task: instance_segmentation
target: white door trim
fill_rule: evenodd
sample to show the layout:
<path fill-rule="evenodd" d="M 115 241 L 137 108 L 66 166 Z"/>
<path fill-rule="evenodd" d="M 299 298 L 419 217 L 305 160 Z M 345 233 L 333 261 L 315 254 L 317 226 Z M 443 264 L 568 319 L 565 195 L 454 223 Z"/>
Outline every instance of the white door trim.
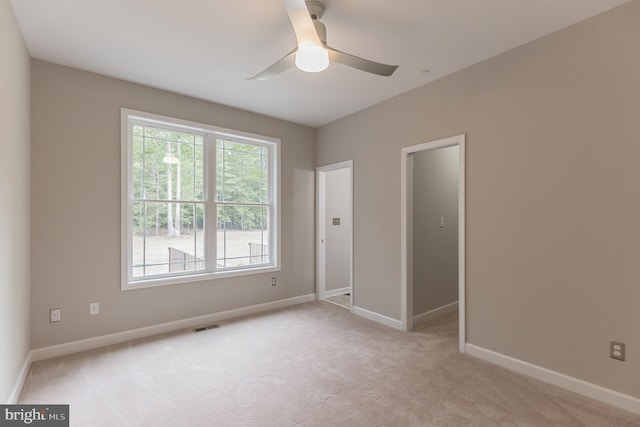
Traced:
<path fill-rule="evenodd" d="M 354 225 L 353 220 L 354 216 L 353 211 L 353 160 L 348 160 L 328 165 L 322 166 L 316 168 L 316 272 L 316 281 L 317 297 L 319 301 L 326 297 L 326 261 L 325 250 L 326 222 L 325 214 L 326 192 L 326 173 L 335 170 L 348 168 L 349 170 L 351 232 L 349 253 L 350 259 L 349 287 L 350 291 L 350 306 L 352 311 L 354 294 L 353 285 L 353 235 Z"/>
<path fill-rule="evenodd" d="M 408 179 L 412 174 L 412 168 L 413 164 L 411 154 L 422 151 L 453 146 L 459 146 L 459 192 L 458 209 L 459 213 L 458 222 L 458 250 L 459 322 L 459 349 L 460 353 L 465 353 L 466 334 L 465 273 L 465 241 L 465 134 L 402 148 L 401 153 L 401 305 L 402 327 L 405 332 L 413 328 L 413 288 L 411 275 L 412 257 L 412 182 Z"/>

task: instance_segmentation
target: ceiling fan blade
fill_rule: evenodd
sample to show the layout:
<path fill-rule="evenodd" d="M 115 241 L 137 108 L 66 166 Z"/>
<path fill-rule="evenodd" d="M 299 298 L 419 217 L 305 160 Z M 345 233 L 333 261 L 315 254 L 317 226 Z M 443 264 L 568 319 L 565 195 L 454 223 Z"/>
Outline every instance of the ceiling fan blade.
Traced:
<path fill-rule="evenodd" d="M 285 0 L 285 6 L 294 30 L 299 47 L 305 44 L 313 44 L 321 46 L 323 45 L 318 34 L 306 4 L 305 0 Z"/>
<path fill-rule="evenodd" d="M 325 45 L 325 46 L 329 53 L 329 58 L 331 62 L 337 62 L 363 71 L 382 76 L 391 76 L 398 67 L 398 65 L 389 65 L 371 61 L 346 53 L 337 50 Z"/>
<path fill-rule="evenodd" d="M 259 80 L 263 81 L 283 72 L 284 71 L 295 66 L 295 55 L 297 48 L 279 60 L 263 71 L 252 77 L 247 79 Z"/>

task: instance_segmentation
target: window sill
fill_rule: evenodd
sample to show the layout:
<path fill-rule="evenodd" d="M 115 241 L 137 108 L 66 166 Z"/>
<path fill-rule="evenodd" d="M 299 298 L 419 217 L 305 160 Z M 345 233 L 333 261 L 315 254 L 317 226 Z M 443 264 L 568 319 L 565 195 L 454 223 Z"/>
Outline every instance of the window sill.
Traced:
<path fill-rule="evenodd" d="M 281 271 L 280 266 L 262 266 L 264 267 L 248 268 L 239 270 L 210 272 L 202 272 L 169 277 L 161 277 L 149 279 L 131 280 L 124 279 L 121 286 L 122 291 L 134 290 L 155 287 L 182 284 L 236 277 L 274 272 Z"/>

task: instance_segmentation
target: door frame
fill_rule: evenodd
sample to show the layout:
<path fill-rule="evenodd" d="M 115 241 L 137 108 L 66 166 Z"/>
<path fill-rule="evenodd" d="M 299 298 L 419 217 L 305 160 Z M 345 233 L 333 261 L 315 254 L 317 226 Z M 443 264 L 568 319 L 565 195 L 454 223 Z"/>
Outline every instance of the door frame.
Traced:
<path fill-rule="evenodd" d="M 316 276 L 317 300 L 325 299 L 326 294 L 326 256 L 325 252 L 326 220 L 325 216 L 326 200 L 326 173 L 332 171 L 342 169 L 349 169 L 349 186 L 350 190 L 349 201 L 350 219 L 351 229 L 349 245 L 350 268 L 349 277 L 350 301 L 350 311 L 353 307 L 354 290 L 353 287 L 353 241 L 354 225 L 353 220 L 354 216 L 353 207 L 353 159 L 322 166 L 316 168 Z"/>
<path fill-rule="evenodd" d="M 402 327 L 403 331 L 410 331 L 413 327 L 413 285 L 412 281 L 413 245 L 413 184 L 412 180 L 413 174 L 413 163 L 411 155 L 417 152 L 455 146 L 459 147 L 458 220 L 458 275 L 459 351 L 465 354 L 466 332 L 466 310 L 465 295 L 466 283 L 465 256 L 466 252 L 465 243 L 465 143 L 465 134 L 455 136 L 432 141 L 408 147 L 402 148 L 401 153 L 401 307 Z"/>

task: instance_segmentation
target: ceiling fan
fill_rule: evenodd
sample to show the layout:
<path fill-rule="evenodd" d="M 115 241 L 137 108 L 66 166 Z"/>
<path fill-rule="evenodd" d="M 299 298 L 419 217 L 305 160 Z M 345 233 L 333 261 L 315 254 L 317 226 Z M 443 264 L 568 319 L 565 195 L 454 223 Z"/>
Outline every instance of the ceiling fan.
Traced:
<path fill-rule="evenodd" d="M 398 67 L 397 65 L 387 65 L 371 61 L 334 49 L 326 44 L 326 27 L 318 20 L 323 16 L 325 9 L 324 5 L 319 1 L 291 0 L 284 0 L 286 9 L 293 27 L 297 41 L 297 47 L 292 51 L 269 67 L 251 78 L 257 80 L 265 80 L 295 66 L 306 72 L 317 72 L 322 71 L 328 67 L 330 62 L 337 62 L 363 71 L 382 76 L 391 76 Z"/>

